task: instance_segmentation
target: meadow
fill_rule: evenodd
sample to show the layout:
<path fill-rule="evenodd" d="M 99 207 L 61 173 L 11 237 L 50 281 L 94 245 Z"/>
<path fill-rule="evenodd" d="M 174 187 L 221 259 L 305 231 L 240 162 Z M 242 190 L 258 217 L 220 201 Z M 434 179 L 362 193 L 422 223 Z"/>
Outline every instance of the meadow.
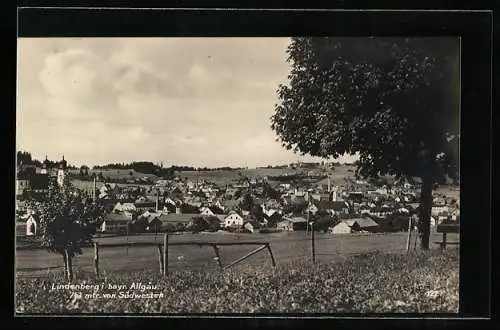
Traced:
<path fill-rule="evenodd" d="M 76 288 L 59 288 L 55 286 L 66 283 L 61 275 L 55 274 L 42 278 L 18 278 L 16 282 L 16 314 L 61 313 L 255 313 L 295 313 L 308 312 L 331 313 L 435 313 L 439 312 L 458 313 L 459 271 L 457 250 L 433 251 L 415 251 L 408 254 L 368 253 L 348 257 L 344 260 L 311 263 L 306 257 L 280 264 L 276 269 L 267 264 L 247 264 L 241 267 L 222 272 L 205 269 L 175 269 L 165 277 L 151 271 L 105 274 L 97 278 L 90 273 L 80 270 L 73 284 Z"/>
<path fill-rule="evenodd" d="M 93 181 L 87 181 L 75 179 L 72 179 L 71 182 L 76 188 L 86 191 L 91 192 L 93 188 Z M 127 183 L 118 183 L 116 184 L 120 187 L 127 188 L 133 188 L 137 187 L 146 188 L 146 189 L 151 187 L 151 185 L 149 184 Z M 105 183 L 101 181 L 97 181 L 96 184 L 96 188 L 99 189 Z"/>
<path fill-rule="evenodd" d="M 401 253 L 405 251 L 407 237 L 406 233 L 359 234 L 335 235 L 324 233 L 316 233 L 315 238 L 316 261 L 323 262 L 341 261 L 353 255 L 372 252 Z M 182 242 L 236 242 L 241 241 L 270 242 L 273 254 L 277 264 L 280 265 L 299 260 L 311 259 L 311 236 L 306 236 L 304 232 L 281 232 L 283 233 L 260 234 L 207 233 L 174 235 L 169 236 L 169 243 Z M 100 269 L 102 273 L 113 274 L 144 271 L 151 272 L 159 272 L 158 254 L 155 245 L 146 247 L 113 247 L 100 249 Z M 18 277 L 45 277 L 60 273 L 63 265 L 61 256 L 42 250 L 33 250 L 17 249 L 16 254 L 16 273 Z M 211 247 L 187 246 L 170 246 L 168 253 L 168 270 L 218 270 L 214 252 Z M 101 245 L 108 243 L 143 242 L 164 242 L 161 233 L 157 236 L 149 234 L 142 235 L 94 238 Z M 226 265 L 253 250 L 257 246 L 220 246 L 221 262 Z M 74 271 L 93 272 L 93 248 L 83 248 L 83 254 L 74 258 Z M 271 265 L 271 258 L 265 249 L 233 267 L 239 268 L 249 264 L 258 265 Z M 441 235 L 433 232 L 431 236 L 431 248 L 437 249 L 438 245 L 432 243 L 441 240 Z M 455 234 L 449 234 L 448 240 L 456 240 Z M 412 239 L 412 249 L 414 244 Z"/>
<path fill-rule="evenodd" d="M 111 179 L 134 179 L 146 177 L 154 179 L 158 178 L 156 175 L 143 173 L 136 171 L 133 169 L 92 169 L 88 171 L 89 175 L 102 173 L 103 177 L 108 177 Z M 76 175 L 81 171 L 78 169 L 70 169 L 69 172 Z"/>

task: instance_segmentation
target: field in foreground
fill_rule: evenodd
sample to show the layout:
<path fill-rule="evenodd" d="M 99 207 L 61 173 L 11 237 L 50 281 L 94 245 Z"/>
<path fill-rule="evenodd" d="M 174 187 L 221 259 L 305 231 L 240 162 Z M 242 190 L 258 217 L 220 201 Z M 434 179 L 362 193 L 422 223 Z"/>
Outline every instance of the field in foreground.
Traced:
<path fill-rule="evenodd" d="M 407 234 L 403 232 L 362 235 L 333 235 L 317 232 L 315 248 L 317 261 L 328 262 L 341 260 L 352 255 L 372 252 L 397 253 L 405 252 L 406 246 Z M 247 241 L 270 242 L 277 264 L 282 264 L 307 258 L 311 259 L 311 237 L 302 232 L 286 232 L 271 234 L 240 234 L 218 233 L 171 235 L 169 243 L 182 242 L 236 242 Z M 101 271 L 112 274 L 144 271 L 159 272 L 157 247 L 132 247 L 128 249 L 124 247 L 100 248 L 99 265 Z M 61 256 L 44 250 L 16 250 L 16 275 L 20 277 L 45 277 L 61 271 L 63 265 Z M 168 266 L 170 270 L 185 269 L 202 269 L 217 270 L 217 264 L 214 260 L 214 253 L 211 247 L 201 247 L 196 246 L 175 246 L 169 247 L 168 256 Z M 220 251 L 222 263 L 226 265 L 253 250 L 257 246 L 234 245 L 236 246 L 221 246 Z M 78 256 L 74 259 L 74 267 L 76 271 L 93 272 L 93 249 L 85 248 L 82 255 Z M 242 264 L 271 265 L 269 254 L 264 251 L 247 258 Z M 129 242 L 155 242 L 160 243 L 163 239 L 161 235 L 138 235 L 127 238 Z M 127 241 L 126 236 L 117 237 L 95 238 L 100 244 L 123 243 Z M 441 235 L 434 232 L 431 236 L 431 242 L 440 241 Z M 451 234 L 447 237 L 450 241 L 458 239 L 457 235 Z M 436 249 L 438 244 L 431 243 L 431 248 Z"/>
<path fill-rule="evenodd" d="M 17 313 L 188 313 L 259 313 L 314 312 L 332 313 L 345 312 L 409 312 L 430 313 L 445 312 L 458 313 L 459 271 L 457 250 L 444 251 L 415 252 L 411 254 L 392 254 L 372 253 L 350 258 L 341 262 L 311 263 L 305 260 L 295 261 L 281 265 L 275 269 L 266 265 L 249 265 L 243 268 L 221 272 L 214 271 L 178 270 L 171 272 L 165 279 L 158 274 L 143 272 L 110 275 L 98 278 L 82 274 L 72 284 L 78 285 L 89 284 L 88 288 L 54 288 L 55 285 L 64 284 L 64 280 L 58 275 L 45 279 L 18 278 L 16 285 L 16 309 Z M 130 287 L 135 283 L 149 286 Z"/>

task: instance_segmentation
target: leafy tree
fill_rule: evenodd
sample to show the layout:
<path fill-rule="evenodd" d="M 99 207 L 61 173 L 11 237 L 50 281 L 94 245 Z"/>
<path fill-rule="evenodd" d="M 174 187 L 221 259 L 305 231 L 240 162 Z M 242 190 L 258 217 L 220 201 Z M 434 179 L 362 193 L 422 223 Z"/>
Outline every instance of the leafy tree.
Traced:
<path fill-rule="evenodd" d="M 234 194 L 234 199 L 237 199 L 241 197 L 242 193 L 243 192 L 239 189 L 237 189 Z"/>
<path fill-rule="evenodd" d="M 67 280 L 71 281 L 73 278 L 72 261 L 76 254 L 82 254 L 82 247 L 89 246 L 92 242 L 92 238 L 95 233 L 98 226 L 102 223 L 104 212 L 102 205 L 94 204 L 91 198 L 85 197 L 83 192 L 66 183 L 64 186 L 60 187 L 55 184 L 50 184 L 48 194 L 42 201 L 28 200 L 27 203 L 29 209 L 33 210 L 39 220 L 39 226 L 41 234 L 38 238 L 42 246 L 46 247 L 48 251 L 60 254 L 64 262 Z"/>
<path fill-rule="evenodd" d="M 265 184 L 263 188 L 264 196 L 265 196 L 271 199 L 279 200 L 281 196 L 282 195 L 269 184 Z"/>
<path fill-rule="evenodd" d="M 239 205 L 242 210 L 251 211 L 254 204 L 253 199 L 250 193 L 246 193 L 243 198 L 243 199 L 240 203 L 240 205 Z"/>
<path fill-rule="evenodd" d="M 30 153 L 29 152 L 19 151 L 17 153 L 17 164 L 18 166 L 22 164 L 25 165 L 30 165 L 32 162 L 32 157 Z"/>
<path fill-rule="evenodd" d="M 459 73 L 458 44 L 454 40 L 435 38 L 416 39 L 374 38 L 367 39 L 303 38 L 293 38 L 287 50 L 292 67 L 289 77 L 289 85 L 281 85 L 278 90 L 280 100 L 271 119 L 271 126 L 287 149 L 322 157 L 337 157 L 344 154 L 359 155 L 356 172 L 366 177 L 378 177 L 385 174 L 401 177 L 420 177 L 422 181 L 420 225 L 421 246 L 424 250 L 429 248 L 430 221 L 433 183 L 445 175 L 455 179 L 458 175 L 459 107 Z"/>
<path fill-rule="evenodd" d="M 257 204 L 252 205 L 251 214 L 257 221 L 262 221 L 264 218 L 264 213 L 261 206 Z"/>
<path fill-rule="evenodd" d="M 208 226 L 208 224 L 204 217 L 200 216 L 197 216 L 192 219 L 188 225 L 188 229 L 195 233 L 197 233 L 206 230 Z"/>
<path fill-rule="evenodd" d="M 205 218 L 205 220 L 207 224 L 206 230 L 213 232 L 214 232 L 218 231 L 221 227 L 220 220 L 215 216 L 209 216 Z"/>

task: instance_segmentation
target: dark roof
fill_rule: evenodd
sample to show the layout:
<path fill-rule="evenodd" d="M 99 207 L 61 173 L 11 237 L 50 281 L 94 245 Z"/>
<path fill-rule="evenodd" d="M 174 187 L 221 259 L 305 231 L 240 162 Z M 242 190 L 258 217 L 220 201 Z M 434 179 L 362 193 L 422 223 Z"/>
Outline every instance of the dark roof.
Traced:
<path fill-rule="evenodd" d="M 347 219 L 342 221 L 344 222 L 350 227 L 354 226 L 356 224 L 361 228 L 367 228 L 379 226 L 377 225 L 379 224 L 372 219 L 370 218 L 357 218 L 353 219 Z"/>
<path fill-rule="evenodd" d="M 295 223 L 297 223 L 308 222 L 306 221 L 308 220 L 303 217 L 283 217 L 283 221 L 281 221 L 279 222 L 287 221 Z"/>
<path fill-rule="evenodd" d="M 160 221 L 165 222 L 188 222 L 192 220 L 192 219 L 196 217 L 200 217 L 200 214 L 186 213 L 176 214 L 178 213 L 171 213 L 169 214 L 162 214 L 162 215 L 158 217 Z"/>
<path fill-rule="evenodd" d="M 105 218 L 106 221 L 131 221 L 131 219 L 125 215 L 124 214 L 111 212 L 106 215 Z"/>
<path fill-rule="evenodd" d="M 135 202 L 134 204 L 137 208 L 152 207 L 156 207 L 156 202 L 154 201 L 147 201 L 143 202 Z"/>
<path fill-rule="evenodd" d="M 314 204 L 321 210 L 329 210 L 327 209 L 336 210 L 341 210 L 349 207 L 345 204 L 347 203 L 340 201 L 334 201 L 322 200 L 320 201 L 316 201 Z"/>

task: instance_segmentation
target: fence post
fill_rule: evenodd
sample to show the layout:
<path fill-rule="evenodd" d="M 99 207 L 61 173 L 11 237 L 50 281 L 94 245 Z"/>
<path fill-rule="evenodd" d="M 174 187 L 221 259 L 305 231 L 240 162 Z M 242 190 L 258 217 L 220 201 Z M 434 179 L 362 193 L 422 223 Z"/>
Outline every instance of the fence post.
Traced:
<path fill-rule="evenodd" d="M 222 269 L 223 271 L 223 267 L 222 262 L 220 256 L 219 250 L 216 244 L 213 244 L 212 246 L 214 250 L 215 254 L 217 258 L 218 263 L 221 271 Z"/>
<path fill-rule="evenodd" d="M 443 250 L 446 249 L 447 237 L 447 233 L 445 232 L 443 232 L 442 248 Z"/>
<path fill-rule="evenodd" d="M 94 267 L 95 275 L 98 276 L 99 276 L 99 251 L 98 242 L 94 242 Z"/>
<path fill-rule="evenodd" d="M 314 222 L 312 222 L 311 225 L 312 244 L 312 253 L 313 263 L 315 263 L 315 237 Z"/>
<path fill-rule="evenodd" d="M 408 253 L 410 251 L 411 239 L 412 220 L 413 219 L 409 218 L 408 231 L 407 236 L 407 240 L 406 249 Z"/>
<path fill-rule="evenodd" d="M 164 234 L 163 253 L 163 275 L 166 276 L 168 269 L 168 234 L 166 233 Z"/>
<path fill-rule="evenodd" d="M 162 245 L 160 244 L 158 244 L 158 257 L 160 269 L 160 274 L 163 274 L 163 266 L 162 249 Z"/>
<path fill-rule="evenodd" d="M 266 244 L 270 255 L 273 267 L 276 267 L 276 265 L 274 257 L 272 253 L 272 251 L 269 243 Z"/>
<path fill-rule="evenodd" d="M 126 254 L 128 257 L 129 241 L 129 224 L 131 223 L 128 223 L 127 225 L 126 232 L 127 230 L 126 235 L 126 244 L 127 242 L 126 249 Z"/>

